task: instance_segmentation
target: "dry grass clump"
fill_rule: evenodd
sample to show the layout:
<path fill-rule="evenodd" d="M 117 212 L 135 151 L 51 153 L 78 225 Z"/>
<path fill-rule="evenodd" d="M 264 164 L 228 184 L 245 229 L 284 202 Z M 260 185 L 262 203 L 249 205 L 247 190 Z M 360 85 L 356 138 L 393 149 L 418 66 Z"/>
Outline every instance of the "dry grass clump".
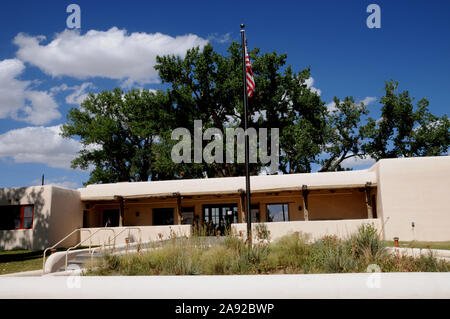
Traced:
<path fill-rule="evenodd" d="M 198 232 L 196 236 L 181 240 L 174 239 L 159 247 L 155 247 L 149 251 L 119 256 L 107 255 L 94 267 L 87 270 L 86 275 L 208 275 L 302 273 L 338 273 L 365 272 L 368 266 L 372 264 L 377 264 L 383 272 L 421 272 L 450 271 L 449 263 L 437 259 L 431 254 L 417 258 L 398 255 L 389 253 L 372 225 L 364 225 L 359 228 L 358 232 L 345 239 L 340 239 L 334 236 L 326 236 L 312 242 L 307 235 L 300 233 L 289 234 L 273 242 L 268 242 L 269 232 L 265 229 L 257 229 L 258 237 L 251 250 L 241 237 L 229 234 L 212 244 L 208 237 L 203 237 L 203 232 Z"/>

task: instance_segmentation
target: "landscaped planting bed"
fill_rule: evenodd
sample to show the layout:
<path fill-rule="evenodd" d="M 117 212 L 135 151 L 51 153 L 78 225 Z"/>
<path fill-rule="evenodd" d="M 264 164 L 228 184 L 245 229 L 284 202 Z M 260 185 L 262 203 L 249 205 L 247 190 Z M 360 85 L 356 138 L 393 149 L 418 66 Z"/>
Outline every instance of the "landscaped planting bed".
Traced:
<path fill-rule="evenodd" d="M 194 236 L 184 240 L 174 239 L 161 247 L 156 247 L 148 251 L 118 256 L 114 255 L 107 255 L 93 267 L 86 270 L 85 275 L 216 275 L 279 274 L 326 273 L 349 273 L 366 272 L 369 266 L 375 264 L 384 272 L 445 272 L 450 271 L 450 263 L 436 258 L 431 254 L 416 258 L 390 253 L 377 233 L 376 229 L 369 225 L 365 225 L 359 228 L 358 232 L 345 239 L 339 239 L 334 236 L 327 236 L 315 241 L 310 241 L 307 235 L 300 233 L 294 233 L 283 237 L 273 242 L 268 241 L 270 234 L 266 231 L 258 229 L 258 241 L 249 249 L 247 243 L 238 236 L 228 235 L 216 244 L 212 245 L 201 237 Z"/>

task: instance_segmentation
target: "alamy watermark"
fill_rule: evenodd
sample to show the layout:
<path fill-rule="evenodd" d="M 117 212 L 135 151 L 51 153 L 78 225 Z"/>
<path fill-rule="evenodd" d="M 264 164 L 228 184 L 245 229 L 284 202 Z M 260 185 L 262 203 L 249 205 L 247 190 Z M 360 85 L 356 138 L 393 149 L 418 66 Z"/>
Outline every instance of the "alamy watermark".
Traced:
<path fill-rule="evenodd" d="M 67 288 L 72 289 L 80 289 L 81 287 L 81 275 L 82 271 L 80 267 L 76 264 L 72 264 L 68 265 L 67 270 L 70 274 L 68 278 L 66 280 L 66 284 Z"/>
<path fill-rule="evenodd" d="M 381 28 L 381 9 L 379 5 L 377 4 L 371 4 L 367 6 L 366 11 L 368 13 L 372 13 L 367 17 L 366 22 L 367 27 L 371 29 L 374 28 Z"/>
<path fill-rule="evenodd" d="M 249 142 L 249 163 L 258 163 L 258 155 L 261 163 L 269 168 L 270 174 L 277 173 L 279 162 L 279 128 L 270 128 L 270 156 L 268 153 L 269 148 L 268 139 L 268 128 L 259 128 L 258 135 L 255 128 L 249 128 L 245 132 L 243 128 L 226 128 L 225 136 L 220 129 L 214 127 L 206 129 L 203 133 L 202 120 L 194 120 L 194 147 L 192 148 L 192 139 L 191 132 L 186 128 L 177 128 L 171 132 L 171 140 L 180 140 L 172 149 L 171 154 L 171 158 L 174 163 L 192 163 L 192 150 L 193 148 L 193 163 L 202 163 L 203 159 L 206 163 L 245 163 L 245 137 L 248 136 Z M 211 141 L 203 149 L 203 140 Z M 237 151 L 237 156 L 235 156 L 235 144 Z M 224 143 L 225 145 L 225 157 L 224 154 Z"/>
<path fill-rule="evenodd" d="M 376 264 L 371 264 L 367 267 L 366 272 L 370 274 L 366 281 L 366 286 L 371 289 L 374 289 L 381 288 L 381 268 Z"/>
<path fill-rule="evenodd" d="M 71 4 L 67 6 L 66 11 L 68 13 L 72 13 L 67 17 L 66 22 L 66 24 L 67 28 L 72 29 L 80 29 L 81 27 L 81 9 L 79 5 L 77 4 Z"/>

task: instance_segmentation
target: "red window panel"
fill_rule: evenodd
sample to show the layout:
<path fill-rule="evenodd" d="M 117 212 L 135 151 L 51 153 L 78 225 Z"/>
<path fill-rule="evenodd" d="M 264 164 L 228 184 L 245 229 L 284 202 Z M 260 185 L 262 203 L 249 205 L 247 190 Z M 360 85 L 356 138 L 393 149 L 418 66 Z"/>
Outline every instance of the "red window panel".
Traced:
<path fill-rule="evenodd" d="M 35 206 L 31 205 L 20 206 L 20 219 L 16 219 L 15 223 L 16 229 L 32 229 L 33 225 L 34 211 L 34 207 Z"/>

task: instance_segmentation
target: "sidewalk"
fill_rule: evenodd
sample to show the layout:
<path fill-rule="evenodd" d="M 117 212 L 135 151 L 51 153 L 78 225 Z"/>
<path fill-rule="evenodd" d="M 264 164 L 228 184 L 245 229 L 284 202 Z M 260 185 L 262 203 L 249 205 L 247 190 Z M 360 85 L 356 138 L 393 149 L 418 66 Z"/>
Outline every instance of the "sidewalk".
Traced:
<path fill-rule="evenodd" d="M 0 275 L 0 277 L 27 277 L 42 276 L 42 269 L 38 269 L 40 270 L 35 270 L 22 272 L 12 273 L 8 274 Z"/>

